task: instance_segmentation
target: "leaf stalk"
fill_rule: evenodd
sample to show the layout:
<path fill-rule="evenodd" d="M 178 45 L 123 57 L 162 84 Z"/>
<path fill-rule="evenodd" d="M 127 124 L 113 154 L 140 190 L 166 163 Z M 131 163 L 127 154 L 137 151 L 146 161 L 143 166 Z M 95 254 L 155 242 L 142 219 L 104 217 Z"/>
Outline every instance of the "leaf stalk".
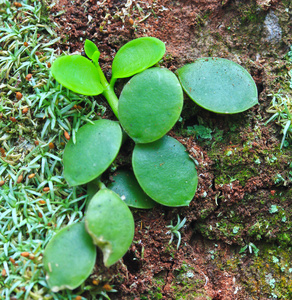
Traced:
<path fill-rule="evenodd" d="M 114 91 L 114 86 L 109 84 L 99 64 L 95 62 L 94 63 L 94 64 L 98 71 L 100 77 L 100 81 L 104 89 L 104 90 L 102 93 L 102 94 L 107 100 L 117 119 L 119 119 L 118 116 L 118 99 Z"/>

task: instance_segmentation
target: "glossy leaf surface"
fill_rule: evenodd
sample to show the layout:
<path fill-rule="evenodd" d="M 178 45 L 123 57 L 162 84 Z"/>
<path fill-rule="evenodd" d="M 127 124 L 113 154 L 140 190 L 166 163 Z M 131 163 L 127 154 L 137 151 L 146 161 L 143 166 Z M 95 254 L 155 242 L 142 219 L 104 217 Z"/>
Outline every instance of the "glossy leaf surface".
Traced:
<path fill-rule="evenodd" d="M 77 141 L 75 145 L 71 139 L 65 147 L 63 158 L 64 168 L 64 176 L 68 183 L 72 186 L 80 185 L 91 181 L 103 173 L 110 165 L 116 157 L 119 151 L 122 140 L 122 131 L 118 123 L 110 120 L 103 119 L 101 120 L 94 121 L 94 124 L 88 123 L 79 129 L 76 136 Z"/>
<path fill-rule="evenodd" d="M 241 66 L 229 60 L 221 58 L 202 58 L 195 61 L 194 63 L 184 66 L 177 71 L 179 78 L 184 90 L 193 101 L 202 107 L 213 112 L 225 114 L 232 114 L 241 112 L 246 110 L 258 103 L 258 95 L 257 88 L 253 79 L 249 73 Z"/>
<path fill-rule="evenodd" d="M 112 68 L 112 78 L 123 78 L 133 76 L 133 75 L 143 71 L 157 63 L 163 56 L 165 52 L 165 46 L 163 42 L 156 38 L 152 37 L 143 37 L 136 39 L 129 42 L 120 48 L 115 57 L 113 61 Z"/>
<path fill-rule="evenodd" d="M 116 193 L 117 193 L 126 204 L 131 207 L 144 209 L 148 209 L 152 208 L 157 204 L 149 198 L 141 188 L 134 175 L 131 171 L 121 170 L 116 172 L 113 176 L 113 182 L 107 187 Z"/>
<path fill-rule="evenodd" d="M 52 74 L 55 79 L 61 84 L 65 87 L 77 93 L 87 95 L 97 95 L 103 93 L 103 87 L 102 87 L 97 69 L 91 61 L 84 57 L 79 55 L 72 55 L 70 56 L 65 56 L 57 58 L 54 62 L 51 69 Z"/>
<path fill-rule="evenodd" d="M 68 288 L 72 290 L 78 287 L 89 276 L 93 269 L 96 257 L 96 249 L 90 236 L 86 231 L 84 222 L 80 222 L 66 227 L 60 230 L 50 241 L 45 250 L 43 259 L 44 267 L 47 275 L 46 278 L 49 285 L 53 292 L 57 292 L 60 290 Z"/>
<path fill-rule="evenodd" d="M 97 52 L 99 53 L 99 51 L 96 45 L 91 41 L 87 39 L 86 40 L 84 46 L 84 50 L 88 58 L 92 59 L 94 53 Z"/>
<path fill-rule="evenodd" d="M 195 194 L 197 186 L 197 174 L 194 163 L 189 157 L 183 145 L 173 138 L 165 135 L 162 139 L 148 144 L 137 144 L 134 149 L 132 160 L 133 169 L 136 177 L 141 187 L 152 199 L 161 204 L 168 206 L 188 206 Z"/>
<path fill-rule="evenodd" d="M 124 256 L 131 244 L 134 236 L 134 220 L 131 212 L 127 206 L 116 193 L 108 189 L 101 189 L 98 193 L 94 195 L 89 204 L 85 216 L 86 229 L 93 239 L 94 243 L 103 251 L 103 260 L 106 267 L 110 266 L 115 263 Z"/>
<path fill-rule="evenodd" d="M 166 69 L 158 68 L 152 68 L 134 76 L 125 86 L 120 96 L 118 109 L 119 117 L 122 126 L 128 135 L 137 143 L 148 143 L 157 140 L 167 133 L 174 125 L 180 116 L 183 104 L 183 92 L 178 80 L 172 72 Z"/>

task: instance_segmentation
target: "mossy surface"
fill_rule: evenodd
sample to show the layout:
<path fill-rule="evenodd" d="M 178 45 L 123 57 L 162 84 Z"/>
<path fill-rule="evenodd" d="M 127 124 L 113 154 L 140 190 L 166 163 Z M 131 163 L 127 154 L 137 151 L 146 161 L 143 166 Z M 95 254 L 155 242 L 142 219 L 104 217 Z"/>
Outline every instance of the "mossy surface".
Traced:
<path fill-rule="evenodd" d="M 259 296 L 263 297 L 267 296 L 274 299 L 290 299 L 292 295 L 292 272 L 291 263 L 292 247 L 283 247 L 268 243 L 263 242 L 258 245 L 259 253 L 257 257 L 247 251 L 242 255 L 235 253 L 230 254 L 227 259 L 222 260 L 219 253 L 215 258 L 215 262 L 216 266 L 227 271 L 236 274 L 240 277 L 240 280 L 244 287 L 250 294 L 250 299 L 258 299 Z"/>

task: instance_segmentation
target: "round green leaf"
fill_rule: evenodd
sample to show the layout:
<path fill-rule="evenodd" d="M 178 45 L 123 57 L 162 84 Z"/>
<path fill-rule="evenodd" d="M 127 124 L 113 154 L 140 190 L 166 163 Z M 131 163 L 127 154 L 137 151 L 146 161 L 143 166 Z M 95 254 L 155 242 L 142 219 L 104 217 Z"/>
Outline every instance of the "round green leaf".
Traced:
<path fill-rule="evenodd" d="M 136 39 L 129 42 L 120 48 L 115 57 L 113 61 L 112 68 L 112 78 L 123 78 L 133 76 L 133 75 L 143 71 L 157 63 L 163 56 L 165 52 L 165 44 L 157 38 L 151 37 L 143 37 Z"/>
<path fill-rule="evenodd" d="M 116 193 L 117 193 L 126 204 L 131 207 L 145 209 L 149 209 L 154 207 L 156 203 L 147 196 L 138 183 L 133 173 L 129 171 L 124 170 L 120 170 L 115 173 L 113 177 L 113 182 L 107 187 Z"/>
<path fill-rule="evenodd" d="M 134 76 L 125 86 L 120 96 L 118 109 L 119 119 L 123 128 L 130 137 L 137 143 L 148 143 L 157 140 L 167 133 L 174 125 L 180 116 L 183 104 L 183 92 L 178 80 L 174 74 L 170 70 L 159 68 L 152 68 Z"/>
<path fill-rule="evenodd" d="M 165 135 L 162 139 L 149 144 L 137 144 L 134 149 L 132 160 L 132 162 L 134 173 L 141 187 L 152 199 L 161 204 L 174 207 L 181 206 L 187 206 L 193 198 L 196 191 L 198 179 L 194 163 L 189 157 L 183 145 L 173 138 Z"/>
<path fill-rule="evenodd" d="M 103 119 L 95 121 L 94 124 L 88 123 L 79 129 L 76 135 L 77 141 L 75 145 L 71 139 L 65 147 L 63 158 L 64 168 L 64 176 L 68 183 L 72 186 L 80 185 L 91 181 L 103 173 L 115 159 L 119 151 L 122 140 L 122 131 L 118 123 L 110 120 Z"/>
<path fill-rule="evenodd" d="M 221 58 L 202 58 L 195 61 L 194 63 L 184 66 L 177 71 L 179 78 L 184 90 L 193 101 L 202 107 L 213 112 L 225 114 L 232 114 L 241 112 L 246 110 L 258 103 L 258 95 L 257 88 L 253 79 L 249 73 L 241 66 L 229 60 Z"/>
<path fill-rule="evenodd" d="M 106 189 L 101 189 L 91 200 L 88 206 L 85 216 L 85 221 L 86 229 L 93 239 L 94 243 L 103 251 L 103 260 L 106 267 L 110 266 L 115 263 L 124 256 L 131 244 L 134 236 L 134 219 L 128 207 L 117 194 L 110 190 Z"/>
<path fill-rule="evenodd" d="M 63 289 L 75 289 L 89 276 L 93 269 L 96 257 L 96 249 L 90 236 L 86 231 L 84 222 L 80 222 L 66 227 L 59 231 L 51 240 L 45 249 L 43 258 L 44 268 L 47 274 L 46 278 L 49 285 L 53 292 L 57 292 Z"/>
<path fill-rule="evenodd" d="M 70 56 L 65 56 L 57 58 L 54 62 L 51 69 L 52 74 L 55 79 L 61 84 L 65 87 L 77 93 L 87 95 L 97 95 L 103 93 L 103 87 L 102 87 L 97 69 L 91 61 L 84 57 L 79 55 L 72 55 Z"/>

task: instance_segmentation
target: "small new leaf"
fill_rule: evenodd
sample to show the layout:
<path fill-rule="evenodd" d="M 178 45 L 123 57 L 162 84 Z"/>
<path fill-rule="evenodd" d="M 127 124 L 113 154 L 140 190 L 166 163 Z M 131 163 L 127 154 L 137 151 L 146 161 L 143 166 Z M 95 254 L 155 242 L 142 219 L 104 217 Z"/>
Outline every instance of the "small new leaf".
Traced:
<path fill-rule="evenodd" d="M 98 63 L 99 58 L 100 56 L 100 52 L 99 51 L 95 51 L 93 55 L 92 54 L 92 58 L 93 62 Z"/>
<path fill-rule="evenodd" d="M 160 40 L 156 38 L 152 37 L 143 37 L 136 39 L 129 42 L 120 48 L 115 57 L 113 61 L 112 68 L 112 74 L 113 78 L 123 78 L 133 76 L 133 75 L 143 71 L 157 63 L 163 56 L 165 52 L 165 44 Z"/>
<path fill-rule="evenodd" d="M 91 41 L 87 39 L 86 40 L 84 46 L 84 50 L 88 58 L 93 59 L 95 61 L 93 58 L 94 53 L 97 52 L 99 57 L 100 53 L 96 45 Z"/>

